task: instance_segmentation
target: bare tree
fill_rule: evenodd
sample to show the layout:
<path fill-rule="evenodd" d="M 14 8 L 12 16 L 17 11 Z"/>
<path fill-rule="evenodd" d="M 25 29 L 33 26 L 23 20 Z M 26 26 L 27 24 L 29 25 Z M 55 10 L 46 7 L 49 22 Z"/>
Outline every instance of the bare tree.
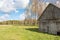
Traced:
<path fill-rule="evenodd" d="M 46 6 L 47 5 L 40 0 L 30 0 L 30 4 L 25 8 L 27 8 L 26 11 L 26 19 L 30 21 L 27 22 L 30 22 L 31 25 L 35 19 L 36 21 L 41 14 Z M 37 23 L 37 22 L 38 21 L 34 22 Z M 32 21 L 32 22 L 31 23 L 31 21 Z"/>

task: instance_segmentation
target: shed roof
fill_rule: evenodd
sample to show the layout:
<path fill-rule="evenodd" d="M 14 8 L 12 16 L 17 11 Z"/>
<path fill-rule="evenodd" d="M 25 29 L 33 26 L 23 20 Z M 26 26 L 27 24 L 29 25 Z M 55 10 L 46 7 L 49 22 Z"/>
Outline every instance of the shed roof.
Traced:
<path fill-rule="evenodd" d="M 50 5 L 55 7 L 59 9 L 60 9 L 60 7 L 56 6 L 56 5 L 49 3 L 40 15 L 39 19 L 38 17 L 38 22 L 40 20 L 42 15 L 43 15 L 46 10 Z"/>

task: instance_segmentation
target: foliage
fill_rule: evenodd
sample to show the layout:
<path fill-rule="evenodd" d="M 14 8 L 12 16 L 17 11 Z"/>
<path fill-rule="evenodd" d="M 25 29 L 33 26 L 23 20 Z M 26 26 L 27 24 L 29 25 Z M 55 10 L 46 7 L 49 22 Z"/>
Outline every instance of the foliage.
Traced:
<path fill-rule="evenodd" d="M 36 22 L 36 20 L 32 20 L 31 19 L 27 20 L 22 20 L 24 21 L 16 20 L 11 20 L 0 22 L 0 25 L 24 25 L 29 26 L 27 25 L 31 26 L 29 25 L 33 26 L 37 24 L 35 24 Z"/>

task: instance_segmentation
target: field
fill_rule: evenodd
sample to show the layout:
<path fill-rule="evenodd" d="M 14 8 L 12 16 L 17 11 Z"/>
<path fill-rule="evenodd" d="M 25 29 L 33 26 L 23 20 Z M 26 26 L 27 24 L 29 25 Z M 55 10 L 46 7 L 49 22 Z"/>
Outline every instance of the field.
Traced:
<path fill-rule="evenodd" d="M 23 26 L 11 25 L 0 25 L 0 40 L 60 40 L 60 36 L 53 35 L 45 33 L 42 33 L 38 31 L 38 27 L 36 26 Z"/>

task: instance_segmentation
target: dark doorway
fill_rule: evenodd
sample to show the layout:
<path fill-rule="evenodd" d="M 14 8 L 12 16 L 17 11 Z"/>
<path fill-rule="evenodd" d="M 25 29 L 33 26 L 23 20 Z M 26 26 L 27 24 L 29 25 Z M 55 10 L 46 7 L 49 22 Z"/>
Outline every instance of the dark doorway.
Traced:
<path fill-rule="evenodd" d="M 57 32 L 57 35 L 60 35 L 60 32 Z"/>
<path fill-rule="evenodd" d="M 47 26 L 47 33 L 49 33 L 49 26 Z"/>

